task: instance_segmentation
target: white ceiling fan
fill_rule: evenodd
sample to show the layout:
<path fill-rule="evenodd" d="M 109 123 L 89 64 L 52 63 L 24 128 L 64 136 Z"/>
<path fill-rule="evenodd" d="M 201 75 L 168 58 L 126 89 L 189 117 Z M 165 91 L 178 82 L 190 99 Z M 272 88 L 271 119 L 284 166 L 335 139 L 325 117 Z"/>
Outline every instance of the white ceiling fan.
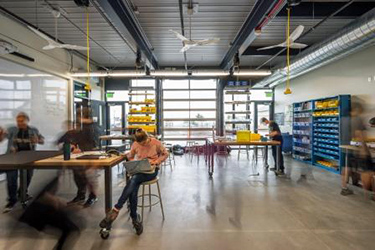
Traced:
<path fill-rule="evenodd" d="M 199 40 L 194 40 L 186 38 L 186 37 L 179 33 L 173 30 L 170 30 L 171 32 L 175 34 L 176 38 L 180 39 L 183 43 L 184 46 L 183 47 L 180 51 L 181 53 L 185 52 L 193 47 L 200 46 L 215 44 L 219 42 L 220 40 L 220 38 L 203 39 Z"/>
<path fill-rule="evenodd" d="M 55 19 L 55 40 L 52 39 L 48 36 L 36 29 L 30 26 L 27 27 L 39 36 L 48 42 L 48 45 L 44 46 L 42 50 L 62 49 L 79 50 L 86 50 L 89 48 L 85 47 L 76 45 L 66 44 L 59 43 L 57 40 L 57 21 L 61 14 L 67 14 L 61 9 L 63 8 L 53 6 L 48 4 L 49 5 L 45 5 L 51 12 Z"/>
<path fill-rule="evenodd" d="M 295 43 L 296 40 L 300 37 L 304 30 L 304 26 L 303 25 L 299 25 L 292 33 L 290 36 L 290 48 L 295 49 L 303 49 L 307 47 L 308 45 L 300 43 Z M 285 42 L 276 45 L 265 47 L 257 49 L 258 51 L 265 50 L 266 50 L 279 47 L 284 48 L 288 47 L 287 46 L 287 41 L 283 41 Z"/>

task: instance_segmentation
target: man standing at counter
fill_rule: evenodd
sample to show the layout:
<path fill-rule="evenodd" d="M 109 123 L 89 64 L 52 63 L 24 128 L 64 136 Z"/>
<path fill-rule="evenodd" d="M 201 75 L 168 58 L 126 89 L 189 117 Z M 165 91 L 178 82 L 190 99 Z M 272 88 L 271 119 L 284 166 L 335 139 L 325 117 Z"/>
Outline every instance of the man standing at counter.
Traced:
<path fill-rule="evenodd" d="M 278 124 L 277 123 L 273 121 L 269 121 L 267 118 L 263 117 L 260 121 L 269 127 L 269 133 L 268 135 L 272 140 L 277 141 L 281 142 L 280 147 L 281 149 L 283 145 L 283 140 L 282 138 L 281 131 Z M 284 175 L 284 162 L 282 152 L 282 150 L 279 150 L 279 155 L 278 155 L 280 162 L 280 167 L 277 173 L 277 175 Z M 272 154 L 275 162 L 275 166 L 277 165 L 277 146 L 272 146 Z M 276 170 L 276 166 L 274 169 Z"/>

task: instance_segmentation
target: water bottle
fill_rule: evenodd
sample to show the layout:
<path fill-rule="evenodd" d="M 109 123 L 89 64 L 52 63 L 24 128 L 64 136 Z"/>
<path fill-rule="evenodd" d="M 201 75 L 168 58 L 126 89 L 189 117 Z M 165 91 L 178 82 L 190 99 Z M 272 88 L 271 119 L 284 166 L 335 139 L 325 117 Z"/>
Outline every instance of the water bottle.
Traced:
<path fill-rule="evenodd" d="M 71 148 L 71 147 L 70 143 L 64 143 L 63 146 L 63 151 L 64 159 L 65 161 L 70 160 Z"/>

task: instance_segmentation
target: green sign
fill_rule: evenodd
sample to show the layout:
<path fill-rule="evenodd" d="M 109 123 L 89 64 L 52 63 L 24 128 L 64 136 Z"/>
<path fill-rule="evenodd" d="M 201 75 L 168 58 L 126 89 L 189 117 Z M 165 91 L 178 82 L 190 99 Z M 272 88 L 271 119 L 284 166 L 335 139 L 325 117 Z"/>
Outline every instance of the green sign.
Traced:
<path fill-rule="evenodd" d="M 106 94 L 107 98 L 113 98 L 114 96 L 114 92 L 107 92 Z"/>
<path fill-rule="evenodd" d="M 272 92 L 265 92 L 266 97 L 268 98 L 272 98 L 273 94 Z"/>

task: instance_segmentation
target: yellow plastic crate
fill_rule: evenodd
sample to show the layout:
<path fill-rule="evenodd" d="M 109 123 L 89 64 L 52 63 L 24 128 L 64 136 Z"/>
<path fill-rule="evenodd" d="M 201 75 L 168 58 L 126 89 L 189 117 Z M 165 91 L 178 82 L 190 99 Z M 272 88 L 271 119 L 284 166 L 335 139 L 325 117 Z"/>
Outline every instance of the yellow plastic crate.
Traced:
<path fill-rule="evenodd" d="M 256 133 L 251 133 L 250 136 L 250 141 L 260 141 L 261 137 L 261 135 Z"/>
<path fill-rule="evenodd" d="M 251 132 L 248 130 L 240 130 L 236 132 L 237 142 L 249 142 L 250 140 Z"/>

